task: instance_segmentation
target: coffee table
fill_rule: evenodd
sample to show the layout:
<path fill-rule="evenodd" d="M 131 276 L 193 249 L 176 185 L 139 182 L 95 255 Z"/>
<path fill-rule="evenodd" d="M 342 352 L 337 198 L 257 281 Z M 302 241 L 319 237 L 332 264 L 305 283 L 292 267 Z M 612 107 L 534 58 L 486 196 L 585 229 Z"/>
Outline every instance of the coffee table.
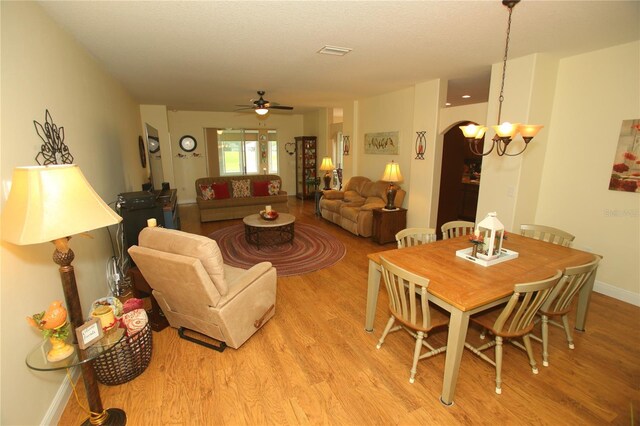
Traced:
<path fill-rule="evenodd" d="M 259 249 L 261 245 L 266 246 L 278 245 L 292 242 L 294 237 L 294 230 L 295 216 L 285 213 L 279 213 L 279 216 L 274 220 L 265 220 L 258 214 L 254 214 L 244 217 L 243 221 L 245 225 L 245 238 L 248 243 L 254 245 Z"/>

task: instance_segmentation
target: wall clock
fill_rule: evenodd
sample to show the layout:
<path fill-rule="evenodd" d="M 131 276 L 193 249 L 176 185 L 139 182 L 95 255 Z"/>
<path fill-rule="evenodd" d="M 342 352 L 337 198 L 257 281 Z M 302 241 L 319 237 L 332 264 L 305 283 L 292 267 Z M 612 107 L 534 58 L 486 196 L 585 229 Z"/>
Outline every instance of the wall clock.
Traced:
<path fill-rule="evenodd" d="M 148 136 L 148 138 L 149 152 L 154 153 L 158 152 L 160 148 L 159 141 L 159 139 L 151 136 Z"/>
<path fill-rule="evenodd" d="M 197 143 L 195 138 L 189 135 L 185 135 L 180 139 L 179 144 L 181 149 L 186 152 L 191 152 L 195 150 L 197 146 Z"/>
<path fill-rule="evenodd" d="M 146 168 L 146 152 L 143 139 L 140 135 L 138 141 L 139 145 L 139 149 L 141 164 L 143 168 Z"/>

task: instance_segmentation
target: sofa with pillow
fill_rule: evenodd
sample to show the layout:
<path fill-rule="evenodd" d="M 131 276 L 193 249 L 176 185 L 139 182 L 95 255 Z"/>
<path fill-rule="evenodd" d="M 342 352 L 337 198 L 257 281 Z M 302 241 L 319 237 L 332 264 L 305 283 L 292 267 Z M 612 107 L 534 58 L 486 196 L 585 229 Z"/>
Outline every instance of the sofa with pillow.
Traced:
<path fill-rule="evenodd" d="M 277 212 L 288 212 L 287 193 L 281 190 L 282 182 L 280 176 L 267 174 L 268 175 L 252 175 L 198 178 L 195 183 L 196 198 L 200 213 L 201 222 L 242 218 L 251 214 L 259 213 L 260 210 L 264 210 L 266 205 L 270 205 Z"/>
<path fill-rule="evenodd" d="M 366 237 L 371 237 L 373 228 L 373 216 L 372 209 L 385 207 L 387 200 L 386 194 L 389 183 L 382 181 L 374 182 L 364 176 L 353 176 L 346 184 L 342 191 L 333 190 L 323 191 L 323 196 L 320 201 L 319 205 L 322 217 L 338 225 L 356 235 Z M 394 203 L 398 208 L 402 205 L 406 192 L 398 188 Z"/>

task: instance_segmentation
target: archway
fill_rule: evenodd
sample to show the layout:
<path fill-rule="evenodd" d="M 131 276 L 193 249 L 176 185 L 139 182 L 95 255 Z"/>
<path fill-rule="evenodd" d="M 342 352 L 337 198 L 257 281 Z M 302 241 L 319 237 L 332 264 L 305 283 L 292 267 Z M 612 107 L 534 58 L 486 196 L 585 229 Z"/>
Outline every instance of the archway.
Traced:
<path fill-rule="evenodd" d="M 439 240 L 441 236 L 440 226 L 444 223 L 455 220 L 465 220 L 475 222 L 481 173 L 482 157 L 472 154 L 459 126 L 469 124 L 478 124 L 468 121 L 462 121 L 450 127 L 444 135 L 437 220 L 436 230 Z M 483 142 L 479 148 L 483 148 Z"/>

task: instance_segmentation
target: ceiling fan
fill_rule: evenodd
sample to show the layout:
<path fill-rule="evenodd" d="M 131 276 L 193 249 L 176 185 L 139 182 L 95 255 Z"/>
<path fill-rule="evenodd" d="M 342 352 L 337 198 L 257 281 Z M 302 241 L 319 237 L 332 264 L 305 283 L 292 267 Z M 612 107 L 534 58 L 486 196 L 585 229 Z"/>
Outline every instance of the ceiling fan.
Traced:
<path fill-rule="evenodd" d="M 280 105 L 280 104 L 266 100 L 262 97 L 265 95 L 265 91 L 257 91 L 258 96 L 259 94 L 259 99 L 251 99 L 252 105 L 235 105 L 242 108 L 237 109 L 237 111 L 252 109 L 259 115 L 264 115 L 268 113 L 269 109 L 293 110 L 293 107 Z"/>

